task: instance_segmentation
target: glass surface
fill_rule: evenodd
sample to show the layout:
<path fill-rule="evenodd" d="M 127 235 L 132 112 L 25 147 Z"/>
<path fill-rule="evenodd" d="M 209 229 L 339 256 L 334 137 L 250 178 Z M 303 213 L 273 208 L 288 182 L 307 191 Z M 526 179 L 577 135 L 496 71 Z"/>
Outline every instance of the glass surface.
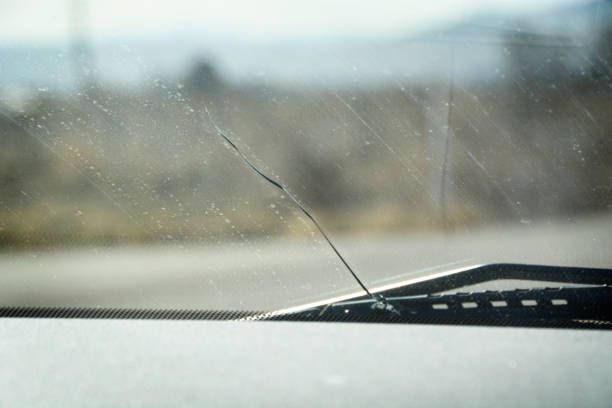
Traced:
<path fill-rule="evenodd" d="M 330 245 L 331 241 L 368 288 L 455 268 L 494 261 L 612 268 L 612 3 L 605 1 L 514 1 L 494 5 L 479 0 L 418 2 L 219 1 L 123 2 L 111 0 L 0 1 L 0 306 L 71 306 L 273 310 L 360 292 L 360 287 Z M 312 216 L 329 236 L 329 243 L 308 215 Z"/>

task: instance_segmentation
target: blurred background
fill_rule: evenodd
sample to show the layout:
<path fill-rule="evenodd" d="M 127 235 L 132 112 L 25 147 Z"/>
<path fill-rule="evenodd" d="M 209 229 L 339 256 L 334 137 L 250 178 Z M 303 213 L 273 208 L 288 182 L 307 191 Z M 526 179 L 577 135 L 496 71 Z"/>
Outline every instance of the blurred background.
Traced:
<path fill-rule="evenodd" d="M 355 286 L 316 229 L 287 197 L 253 173 L 215 131 L 217 126 L 264 172 L 284 184 L 316 217 L 369 283 L 382 283 L 412 271 L 427 272 L 486 260 L 612 267 L 612 3 L 608 1 L 552 0 L 538 2 L 434 1 L 349 2 L 345 1 L 224 1 L 122 2 L 111 0 L 54 0 L 45 2 L 0 0 L 0 265 L 5 291 L 3 304 L 63 304 L 256 308 L 281 307 L 328 293 L 344 293 Z M 280 295 L 263 300 L 258 294 L 274 286 Z M 133 289 L 123 292 L 131 272 Z M 155 289 L 144 290 L 155 280 Z"/>

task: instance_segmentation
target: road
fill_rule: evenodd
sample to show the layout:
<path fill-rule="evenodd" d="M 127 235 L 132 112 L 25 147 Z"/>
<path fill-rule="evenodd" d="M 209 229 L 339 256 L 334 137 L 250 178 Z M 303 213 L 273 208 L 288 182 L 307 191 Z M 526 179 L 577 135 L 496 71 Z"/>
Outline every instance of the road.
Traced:
<path fill-rule="evenodd" d="M 323 241 L 303 238 L 291 240 L 253 241 L 212 245 L 189 245 L 70 249 L 65 250 L 0 253 L 0 306 L 64 306 L 170 308 L 230 310 L 274 310 L 358 292 L 359 288 Z M 511 262 L 612 268 L 612 214 L 570 221 L 488 226 L 445 235 L 430 233 L 397 234 L 370 236 L 334 237 L 338 246 L 360 276 L 370 288 L 449 269 L 491 262 Z"/>

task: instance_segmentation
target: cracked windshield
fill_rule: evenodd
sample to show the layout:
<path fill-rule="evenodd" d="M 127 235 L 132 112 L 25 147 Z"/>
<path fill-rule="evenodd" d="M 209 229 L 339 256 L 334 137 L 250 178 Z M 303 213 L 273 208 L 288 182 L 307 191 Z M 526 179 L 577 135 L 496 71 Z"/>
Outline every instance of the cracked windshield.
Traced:
<path fill-rule="evenodd" d="M 0 307 L 106 307 L 269 311 L 349 296 L 415 278 L 469 266 L 500 262 L 612 268 L 612 2 L 552 0 L 540 1 L 317 1 L 177 0 L 168 2 L 98 0 L 0 1 L 0 6 Z"/>

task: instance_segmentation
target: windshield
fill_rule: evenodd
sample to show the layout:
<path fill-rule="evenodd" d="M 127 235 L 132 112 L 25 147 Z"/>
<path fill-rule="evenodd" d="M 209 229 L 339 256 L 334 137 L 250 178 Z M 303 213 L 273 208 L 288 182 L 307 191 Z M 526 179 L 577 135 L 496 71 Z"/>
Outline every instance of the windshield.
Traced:
<path fill-rule="evenodd" d="M 99 0 L 8 1 L 0 1 L 0 306 L 117 307 L 267 311 L 348 295 L 407 279 L 477 264 L 504 262 L 612 268 L 612 4 L 608 1 L 511 1 L 493 5 L 481 0 L 455 1 L 247 1 L 243 0 L 158 2 Z"/>

